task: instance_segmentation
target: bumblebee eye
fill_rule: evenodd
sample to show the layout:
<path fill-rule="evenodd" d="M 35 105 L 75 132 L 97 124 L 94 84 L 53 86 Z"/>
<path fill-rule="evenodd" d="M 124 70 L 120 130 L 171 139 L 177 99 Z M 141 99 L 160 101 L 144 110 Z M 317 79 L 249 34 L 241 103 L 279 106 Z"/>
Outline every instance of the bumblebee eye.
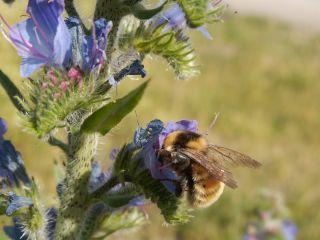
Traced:
<path fill-rule="evenodd" d="M 188 157 L 180 153 L 176 153 L 175 155 L 175 159 L 176 159 L 180 162 L 188 161 L 190 159 Z"/>

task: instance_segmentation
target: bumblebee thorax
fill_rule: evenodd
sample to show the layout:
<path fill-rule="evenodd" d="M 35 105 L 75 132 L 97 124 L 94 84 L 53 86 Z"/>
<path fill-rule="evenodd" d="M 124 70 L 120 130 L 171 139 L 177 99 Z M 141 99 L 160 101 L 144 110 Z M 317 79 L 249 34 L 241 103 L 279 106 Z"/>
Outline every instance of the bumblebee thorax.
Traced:
<path fill-rule="evenodd" d="M 172 151 L 176 149 L 183 148 L 187 148 L 194 149 L 198 151 L 203 151 L 207 148 L 208 144 L 206 139 L 201 135 L 197 133 L 189 131 L 174 131 L 167 136 L 164 141 L 163 148 L 168 151 Z"/>

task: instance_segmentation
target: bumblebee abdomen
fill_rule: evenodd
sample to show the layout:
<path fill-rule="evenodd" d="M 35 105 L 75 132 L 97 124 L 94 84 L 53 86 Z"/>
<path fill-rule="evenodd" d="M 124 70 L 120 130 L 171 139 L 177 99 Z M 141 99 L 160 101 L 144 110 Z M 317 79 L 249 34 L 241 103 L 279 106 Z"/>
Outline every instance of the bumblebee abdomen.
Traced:
<path fill-rule="evenodd" d="M 197 164 L 193 164 L 192 169 L 192 178 L 193 184 L 189 184 L 189 202 L 195 207 L 206 207 L 212 204 L 218 200 L 222 193 L 224 188 L 224 183 L 220 182 L 210 175 L 206 169 L 201 166 Z"/>

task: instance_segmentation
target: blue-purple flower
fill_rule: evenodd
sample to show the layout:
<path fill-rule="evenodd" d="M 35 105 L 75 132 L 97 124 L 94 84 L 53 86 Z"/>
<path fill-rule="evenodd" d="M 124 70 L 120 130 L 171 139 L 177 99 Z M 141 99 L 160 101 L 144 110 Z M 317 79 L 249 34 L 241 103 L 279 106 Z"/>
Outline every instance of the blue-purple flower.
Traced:
<path fill-rule="evenodd" d="M 2 197 L 4 197 L 5 201 L 6 209 L 6 215 L 9 216 L 10 216 L 17 211 L 23 208 L 29 207 L 33 205 L 33 203 L 31 199 L 26 197 L 16 195 L 15 193 L 11 192 L 7 193 L 1 193 Z"/>
<path fill-rule="evenodd" d="M 295 240 L 297 236 L 298 232 L 298 229 L 296 225 L 290 220 L 285 220 L 282 225 L 282 229 L 283 235 L 285 239 L 286 240 Z"/>
<path fill-rule="evenodd" d="M 248 223 L 247 225 L 245 234 L 242 239 L 245 240 L 269 240 L 273 239 L 294 240 L 297 238 L 298 228 L 293 221 L 287 218 L 288 214 L 288 210 L 285 205 L 284 200 L 282 196 L 279 192 L 273 191 L 269 189 L 263 189 L 261 197 L 263 197 L 256 203 L 261 207 L 254 206 L 255 211 L 259 209 L 256 221 Z"/>
<path fill-rule="evenodd" d="M 118 153 L 119 155 L 120 149 L 118 148 L 114 148 L 110 151 L 109 155 L 109 159 L 113 161 L 116 160 Z"/>
<path fill-rule="evenodd" d="M 146 200 L 145 200 L 144 196 L 140 195 L 135 197 L 129 201 L 128 206 L 144 206 L 146 204 Z"/>
<path fill-rule="evenodd" d="M 8 126 L 7 128 L 7 124 L 1 117 L 0 120 L 0 145 L 3 141 L 3 135 L 7 132 Z"/>
<path fill-rule="evenodd" d="M 103 172 L 101 168 L 101 165 L 97 162 L 93 162 L 92 165 L 92 169 L 89 181 L 88 188 L 89 193 L 93 193 L 94 192 L 101 187 L 111 178 L 112 174 L 112 172 L 110 171 Z"/>
<path fill-rule="evenodd" d="M 162 146 L 165 138 L 171 133 L 175 131 L 186 131 L 197 132 L 198 130 L 198 122 L 195 120 L 180 120 L 182 121 L 174 122 L 171 121 L 166 124 L 162 132 L 160 133 L 159 138 L 159 145 Z"/>
<path fill-rule="evenodd" d="M 181 8 L 178 3 L 173 3 L 172 6 L 165 11 L 160 13 L 154 17 L 153 22 L 153 27 L 155 28 L 161 25 L 166 24 L 164 31 L 174 30 L 181 29 L 185 28 L 187 25 L 187 21 L 185 15 L 185 14 Z"/>
<path fill-rule="evenodd" d="M 16 24 L 11 28 L 1 15 L 0 17 L 7 27 L 8 31 L 1 28 L 4 35 L 13 45 L 17 49 L 18 53 L 22 58 L 21 73 L 21 77 L 29 77 L 35 71 L 43 66 L 50 66 L 60 69 L 68 69 L 73 66 L 80 67 L 82 71 L 89 72 L 98 66 L 104 64 L 106 58 L 105 53 L 107 42 L 108 33 L 112 27 L 112 22 L 108 22 L 104 19 L 100 19 L 96 20 L 93 26 L 93 32 L 92 36 L 86 36 L 83 32 L 80 20 L 74 17 L 68 18 L 67 25 L 61 15 L 64 9 L 64 0 L 29 0 L 27 11 L 30 17 L 26 20 Z"/>
<path fill-rule="evenodd" d="M 105 51 L 107 46 L 107 41 L 108 35 L 112 27 L 112 23 L 110 20 L 109 22 L 102 18 L 95 21 L 93 25 L 93 32 L 91 36 L 86 36 L 83 31 L 80 20 L 74 17 L 70 17 L 66 22 L 67 26 L 69 27 L 72 38 L 72 59 L 71 61 L 73 66 L 79 66 L 83 71 L 87 72 L 92 70 L 99 66 L 103 65 L 106 59 Z"/>
<path fill-rule="evenodd" d="M 93 36 L 85 36 L 84 41 L 83 55 L 84 57 L 83 70 L 86 71 L 93 69 L 98 66 L 103 64 L 106 59 L 105 51 L 107 46 L 107 38 L 110 31 L 112 27 L 112 22 L 110 21 L 108 22 L 104 19 L 99 19 L 95 21 L 94 26 L 94 30 Z"/>
<path fill-rule="evenodd" d="M 160 13 L 154 17 L 150 20 L 151 24 L 151 29 L 152 31 L 158 27 L 165 24 L 165 26 L 163 30 L 165 32 L 173 30 L 179 32 L 179 30 L 181 30 L 185 29 L 188 25 L 186 16 L 184 12 L 178 3 L 173 3 L 168 9 L 163 12 Z M 204 36 L 210 40 L 212 39 L 212 37 L 204 25 L 197 28 Z M 180 31 L 179 36 L 185 37 L 184 36 Z M 208 5 L 208 8 L 212 8 L 212 5 Z"/>
<path fill-rule="evenodd" d="M 7 130 L 7 126 L 4 120 L 0 117 L 0 183 L 5 185 L 9 185 L 11 187 L 15 187 L 13 186 L 19 187 L 21 182 L 25 185 L 30 185 L 30 179 L 26 172 L 23 161 L 19 153 L 15 149 L 10 141 L 4 140 L 3 136 Z"/>
<path fill-rule="evenodd" d="M 159 120 L 152 120 L 146 129 L 139 128 L 135 133 L 134 142 L 142 144 L 142 148 L 139 153 L 142 154 L 143 158 L 148 169 L 150 169 L 153 178 L 160 180 L 168 190 L 172 193 L 176 193 L 177 187 L 176 183 L 177 177 L 176 173 L 170 168 L 162 165 L 157 156 L 157 152 L 162 146 L 165 138 L 171 133 L 175 131 L 182 130 L 197 132 L 198 128 L 198 123 L 194 120 L 191 121 L 187 120 L 183 120 L 176 122 L 169 122 L 165 125 Z"/>
<path fill-rule="evenodd" d="M 27 11 L 30 17 L 22 22 L 18 23 L 11 27 L 2 19 L 8 28 L 9 32 L 2 30 L 4 34 L 17 50 L 19 55 L 22 57 L 21 70 L 21 77 L 28 77 L 36 70 L 45 65 L 61 68 L 67 64 L 71 53 L 71 38 L 67 28 L 61 15 L 64 9 L 64 0 L 54 0 L 50 1 L 46 0 L 29 0 Z"/>
<path fill-rule="evenodd" d="M 56 223 L 58 215 L 58 210 L 56 208 L 52 207 L 47 210 L 45 215 L 46 221 L 46 228 L 47 240 L 53 240 L 54 238 L 55 231 L 56 227 Z"/>
<path fill-rule="evenodd" d="M 23 232 L 23 227 L 20 223 L 19 225 L 19 219 L 15 217 L 13 219 L 13 226 L 5 226 L 4 225 L 3 230 L 7 236 L 11 240 L 28 240 L 28 236 Z"/>

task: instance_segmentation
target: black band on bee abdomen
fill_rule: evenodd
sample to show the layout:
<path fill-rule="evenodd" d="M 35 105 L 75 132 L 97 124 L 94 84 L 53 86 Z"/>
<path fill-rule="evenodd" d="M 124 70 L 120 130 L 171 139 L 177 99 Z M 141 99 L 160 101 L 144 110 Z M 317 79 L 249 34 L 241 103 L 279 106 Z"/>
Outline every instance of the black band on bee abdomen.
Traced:
<path fill-rule="evenodd" d="M 187 144 L 191 141 L 194 141 L 202 137 L 198 134 L 193 132 L 185 131 L 187 132 L 182 132 L 176 136 L 176 138 L 173 144 L 173 147 L 174 145 L 175 149 L 182 148 L 186 148 Z"/>

